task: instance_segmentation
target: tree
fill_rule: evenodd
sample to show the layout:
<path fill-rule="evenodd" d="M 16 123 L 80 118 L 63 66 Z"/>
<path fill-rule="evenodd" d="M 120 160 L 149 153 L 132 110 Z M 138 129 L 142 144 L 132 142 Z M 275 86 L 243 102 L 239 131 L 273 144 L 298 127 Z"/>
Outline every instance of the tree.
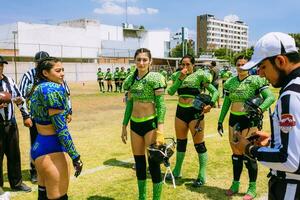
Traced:
<path fill-rule="evenodd" d="M 296 45 L 299 49 L 300 47 L 300 33 L 290 33 L 289 35 L 293 37 L 295 39 Z"/>
<path fill-rule="evenodd" d="M 180 57 L 184 56 L 182 54 L 182 43 L 180 44 L 178 44 L 175 48 L 171 49 L 171 55 L 169 56 L 174 57 Z M 194 56 L 195 54 L 193 47 L 193 43 L 190 39 L 189 41 L 185 41 L 185 42 L 187 45 L 187 54 Z"/>

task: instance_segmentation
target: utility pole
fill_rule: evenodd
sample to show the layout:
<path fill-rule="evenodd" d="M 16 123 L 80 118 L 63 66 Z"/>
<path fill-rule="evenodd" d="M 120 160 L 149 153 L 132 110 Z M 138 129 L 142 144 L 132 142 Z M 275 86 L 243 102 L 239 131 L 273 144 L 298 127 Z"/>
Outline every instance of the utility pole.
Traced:
<path fill-rule="evenodd" d="M 128 16 L 127 9 L 128 5 L 126 4 L 128 3 L 127 0 L 125 2 L 125 19 L 126 27 L 124 28 L 129 28 L 127 27 L 128 25 Z"/>
<path fill-rule="evenodd" d="M 12 31 L 14 42 L 14 61 L 15 75 L 15 79 L 16 85 L 18 81 L 17 76 L 17 72 L 16 57 L 16 35 L 19 33 L 16 31 Z"/>

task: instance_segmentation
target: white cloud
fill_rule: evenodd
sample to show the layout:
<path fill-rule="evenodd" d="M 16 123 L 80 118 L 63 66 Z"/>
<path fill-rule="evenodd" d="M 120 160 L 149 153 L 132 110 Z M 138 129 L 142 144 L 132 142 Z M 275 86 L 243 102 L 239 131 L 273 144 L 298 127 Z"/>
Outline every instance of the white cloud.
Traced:
<path fill-rule="evenodd" d="M 123 5 L 122 3 L 126 1 L 124 0 L 91 0 L 98 2 L 102 4 L 100 8 L 96 8 L 94 9 L 94 13 L 99 14 L 103 14 L 120 15 L 124 14 L 126 12 L 124 3 Z M 132 6 L 128 6 L 127 9 L 127 14 L 130 15 L 137 15 L 146 14 L 151 15 L 156 14 L 160 11 L 158 9 L 152 8 L 145 8 L 147 9 Z M 136 0 L 129 0 L 127 1 L 134 2 L 138 0 Z"/>
<path fill-rule="evenodd" d="M 228 22 L 232 22 L 239 21 L 239 17 L 237 15 L 231 14 L 229 15 L 228 15 L 224 17 L 224 21 Z"/>
<path fill-rule="evenodd" d="M 125 13 L 125 9 L 122 7 L 114 3 L 110 2 L 107 2 L 101 5 L 103 6 L 100 8 L 96 8 L 94 9 L 94 13 L 99 14 L 108 14 L 117 15 L 121 15 Z"/>
<path fill-rule="evenodd" d="M 133 7 L 128 7 L 127 9 L 128 15 L 136 15 L 145 14 L 146 12 L 143 8 Z"/>
<path fill-rule="evenodd" d="M 156 14 L 160 11 L 158 9 L 152 8 L 146 8 L 147 14 L 152 15 L 152 14 Z"/>

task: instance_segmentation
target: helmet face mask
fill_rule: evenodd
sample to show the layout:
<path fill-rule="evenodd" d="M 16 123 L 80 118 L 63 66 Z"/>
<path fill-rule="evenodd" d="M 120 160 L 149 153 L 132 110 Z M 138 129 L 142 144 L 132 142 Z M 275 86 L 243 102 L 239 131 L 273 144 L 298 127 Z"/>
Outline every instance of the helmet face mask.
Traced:
<path fill-rule="evenodd" d="M 260 109 L 259 106 L 260 105 L 264 102 L 263 98 L 259 97 L 255 97 L 250 99 L 249 99 L 245 102 L 244 107 L 245 112 L 248 112 L 250 114 L 262 114 Z"/>
<path fill-rule="evenodd" d="M 199 94 L 201 95 L 197 95 L 193 102 L 193 107 L 201 112 L 202 112 L 205 106 L 210 104 L 211 100 L 211 96 L 206 94 Z"/>
<path fill-rule="evenodd" d="M 159 164 L 164 163 L 165 166 L 169 166 L 169 158 L 174 154 L 176 142 L 175 141 L 173 138 L 165 138 L 166 141 L 170 141 L 171 142 L 160 145 L 153 144 L 151 145 L 147 148 L 148 152 L 148 155 L 150 159 Z"/>

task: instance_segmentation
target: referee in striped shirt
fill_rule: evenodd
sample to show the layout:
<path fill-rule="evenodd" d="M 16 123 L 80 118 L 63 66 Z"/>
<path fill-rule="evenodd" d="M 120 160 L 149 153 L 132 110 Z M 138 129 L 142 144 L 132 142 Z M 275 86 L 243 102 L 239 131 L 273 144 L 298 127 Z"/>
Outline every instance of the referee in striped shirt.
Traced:
<path fill-rule="evenodd" d="M 259 74 L 264 77 L 276 88 L 281 88 L 274 112 L 271 117 L 271 146 L 263 146 L 262 142 L 266 142 L 268 138 L 266 132 L 256 132 L 260 137 L 257 142 L 251 143 L 241 136 L 238 136 L 239 142 L 235 145 L 242 150 L 251 158 L 256 159 L 271 169 L 268 177 L 270 177 L 268 190 L 269 188 L 268 200 L 300 200 L 300 111 L 299 107 L 300 103 L 300 56 L 294 40 L 292 37 L 284 33 L 276 32 L 272 32 L 265 35 L 259 40 L 255 46 L 253 55 L 250 61 L 241 68 L 245 70 L 248 70 L 255 66 L 258 66 Z"/>
<path fill-rule="evenodd" d="M 32 123 L 22 97 L 20 92 L 14 81 L 9 77 L 8 77 L 3 74 L 4 64 L 8 64 L 1 55 L 0 58 L 0 92 L 5 91 L 10 93 L 12 97 L 12 101 L 9 103 L 0 103 L 0 171 L 0 193 L 3 192 L 3 182 L 4 184 L 3 175 L 3 158 L 5 153 L 7 160 L 7 164 L 8 178 L 10 186 L 13 190 L 20 191 L 30 192 L 31 188 L 26 185 L 22 182 L 21 165 L 20 153 L 19 142 L 19 133 L 18 128 L 15 117 L 14 107 L 13 102 L 17 105 L 21 112 L 23 120 L 25 126 L 30 127 Z"/>
<path fill-rule="evenodd" d="M 36 72 L 36 67 L 38 62 L 44 58 L 49 57 L 48 53 L 44 51 L 41 51 L 36 53 L 34 58 L 35 66 L 35 67 L 26 72 L 23 76 L 20 83 L 19 87 L 23 98 L 26 99 L 26 102 L 29 102 L 30 96 L 33 91 L 30 91 L 32 87 L 35 82 Z M 31 145 L 33 145 L 38 134 L 34 119 L 32 119 L 33 125 L 29 128 L 30 132 L 30 137 Z M 34 165 L 32 161 L 30 163 L 30 178 L 32 183 L 36 183 L 37 181 L 37 173 Z M 72 109 L 71 106 L 70 97 L 69 99 L 69 105 L 70 109 L 68 117 L 68 122 L 72 121 L 71 120 Z M 68 86 L 66 82 L 64 81 L 63 85 L 65 88 L 68 95 L 69 97 L 70 95 L 70 91 Z M 29 107 L 28 104 L 27 107 Z"/>

